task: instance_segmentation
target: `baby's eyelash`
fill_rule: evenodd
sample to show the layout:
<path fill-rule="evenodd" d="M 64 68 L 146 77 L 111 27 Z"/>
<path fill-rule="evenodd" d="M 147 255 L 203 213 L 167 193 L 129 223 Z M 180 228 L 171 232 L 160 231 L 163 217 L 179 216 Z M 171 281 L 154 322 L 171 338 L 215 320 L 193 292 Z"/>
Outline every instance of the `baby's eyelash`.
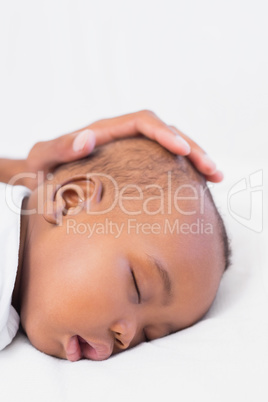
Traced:
<path fill-rule="evenodd" d="M 135 275 L 132 269 L 131 268 L 131 272 L 134 284 L 137 292 L 138 297 L 138 301 L 140 305 L 141 299 L 141 297 L 138 285 L 136 280 Z"/>

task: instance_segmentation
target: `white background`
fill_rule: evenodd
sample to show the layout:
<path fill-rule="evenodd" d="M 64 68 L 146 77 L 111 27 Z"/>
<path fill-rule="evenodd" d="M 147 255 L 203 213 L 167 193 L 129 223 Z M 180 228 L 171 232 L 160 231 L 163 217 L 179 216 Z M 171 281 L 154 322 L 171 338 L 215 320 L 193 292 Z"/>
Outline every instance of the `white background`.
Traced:
<path fill-rule="evenodd" d="M 80 128 L 95 120 L 131 112 L 141 109 L 152 109 L 167 123 L 175 125 L 202 145 L 218 164 L 225 174 L 225 181 L 217 187 L 216 200 L 224 217 L 232 243 L 233 253 L 232 266 L 223 279 L 216 301 L 206 319 L 195 326 L 165 339 L 147 344 L 105 362 L 80 362 L 73 364 L 46 356 L 36 351 L 21 334 L 0 356 L 0 397 L 4 394 L 4 402 L 23 400 L 62 401 L 98 399 L 124 401 L 164 400 L 203 401 L 267 401 L 268 346 L 267 296 L 268 292 L 267 221 L 261 232 L 255 232 L 237 222 L 228 212 L 228 194 L 233 185 L 256 171 L 261 170 L 267 187 L 268 103 L 268 7 L 266 1 L 231 0 L 164 0 L 137 0 L 132 2 L 125 0 L 72 1 L 0 0 L 0 156 L 25 157 L 34 142 L 51 138 Z M 236 199 L 236 211 L 248 209 L 248 199 Z M 267 198 L 264 192 L 264 215 L 267 219 Z M 262 218 L 262 211 L 258 206 L 256 219 Z"/>
<path fill-rule="evenodd" d="M 99 118 L 113 116 L 145 108 L 153 110 L 166 122 L 174 124 L 201 144 L 214 159 L 224 163 L 231 156 L 241 157 L 260 154 L 267 144 L 268 122 L 268 57 L 267 46 L 268 38 L 266 1 L 230 0 L 225 1 L 137 0 L 133 2 L 124 0 L 72 1 L 1 0 L 0 13 L 0 111 L 1 155 L 13 156 L 25 156 L 34 141 L 51 138 L 79 128 Z"/>

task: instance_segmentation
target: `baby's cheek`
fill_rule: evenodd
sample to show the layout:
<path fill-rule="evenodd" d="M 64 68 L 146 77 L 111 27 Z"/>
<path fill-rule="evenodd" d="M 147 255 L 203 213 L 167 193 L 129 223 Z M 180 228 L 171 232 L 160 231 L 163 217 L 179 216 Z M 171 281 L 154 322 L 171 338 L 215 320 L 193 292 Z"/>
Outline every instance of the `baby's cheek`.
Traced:
<path fill-rule="evenodd" d="M 29 315 L 24 316 L 24 317 L 21 321 L 23 327 L 29 340 L 33 346 L 37 349 L 41 351 L 43 351 L 44 345 L 44 336 L 45 332 L 42 330 L 42 326 L 40 322 L 40 318 L 36 316 L 28 314 Z"/>
<path fill-rule="evenodd" d="M 23 327 L 30 342 L 37 350 L 46 354 L 54 356 L 59 357 L 65 358 L 63 346 L 60 343 L 58 334 L 53 332 L 49 326 L 50 324 L 44 320 L 44 314 L 43 316 L 41 310 L 39 315 L 32 315 L 25 318 L 22 323 Z M 43 317 L 42 321 L 40 317 Z"/>

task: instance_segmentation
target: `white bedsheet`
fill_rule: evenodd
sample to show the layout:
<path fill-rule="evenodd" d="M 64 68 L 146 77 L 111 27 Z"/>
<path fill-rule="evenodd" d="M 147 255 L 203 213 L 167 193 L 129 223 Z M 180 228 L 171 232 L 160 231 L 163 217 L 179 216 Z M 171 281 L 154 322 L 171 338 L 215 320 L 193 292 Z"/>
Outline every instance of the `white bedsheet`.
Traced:
<path fill-rule="evenodd" d="M 0 354 L 0 402 L 122 401 L 241 402 L 268 402 L 268 224 L 267 213 L 268 165 L 267 161 L 268 103 L 267 10 L 267 2 L 260 0 L 251 1 L 233 0 L 218 2 L 211 0 L 168 0 L 158 2 L 154 0 L 137 0 L 133 2 L 122 0 L 84 1 L 49 0 L 38 2 L 34 0 L 0 2 L 0 46 L 1 52 L 0 75 L 0 157 L 25 157 L 33 142 L 49 139 L 82 127 L 99 118 L 113 116 L 146 108 L 153 109 L 165 122 L 175 125 L 197 141 L 218 163 L 225 173 L 225 181 L 213 189 L 216 201 L 224 216 L 231 239 L 233 252 L 232 265 L 224 275 L 216 300 L 207 315 L 196 325 L 171 336 L 142 345 L 102 362 L 84 361 L 73 363 L 44 355 L 33 348 L 20 332 L 14 342 Z M 228 199 L 232 186 L 258 170 L 263 170 L 263 186 L 254 188 L 263 190 L 263 230 L 257 233 L 237 222 L 228 210 Z M 249 191 L 243 191 L 230 198 L 232 209 L 245 217 L 249 214 Z M 262 218 L 257 191 L 252 199 L 254 206 L 253 220 L 244 220 L 244 224 L 258 226 Z"/>
<path fill-rule="evenodd" d="M 211 309 L 199 323 L 168 337 L 144 344 L 102 362 L 84 361 L 73 363 L 44 355 L 33 348 L 25 336 L 19 333 L 14 342 L 0 354 L 0 401 L 68 401 L 79 400 L 106 401 L 139 401 L 154 400 L 211 401 L 222 401 L 265 402 L 268 397 L 268 304 L 267 213 L 264 208 L 264 228 L 261 233 L 257 233 L 243 226 L 229 215 L 227 200 L 229 190 L 233 185 L 265 165 L 264 161 L 259 160 L 249 164 L 232 164 L 225 170 L 226 176 L 224 183 L 214 186 L 213 194 L 226 222 L 233 249 L 232 265 L 224 275 L 218 294 Z M 248 207 L 248 197 L 245 191 L 244 204 L 241 199 L 237 205 L 231 199 L 230 204 L 235 211 L 238 205 L 240 215 L 244 207 Z M 267 163 L 264 172 L 264 185 L 257 188 L 264 191 L 264 204 L 267 205 Z M 258 220 L 261 209 L 253 218 Z"/>

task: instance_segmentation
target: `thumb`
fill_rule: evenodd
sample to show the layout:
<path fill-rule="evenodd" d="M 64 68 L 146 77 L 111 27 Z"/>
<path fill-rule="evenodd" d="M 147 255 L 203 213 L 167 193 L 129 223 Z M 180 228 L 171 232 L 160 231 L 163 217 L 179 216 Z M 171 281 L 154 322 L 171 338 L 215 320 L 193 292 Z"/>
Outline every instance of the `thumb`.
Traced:
<path fill-rule="evenodd" d="M 61 136 L 53 140 L 40 142 L 34 145 L 27 158 L 29 164 L 43 170 L 52 168 L 59 164 L 74 161 L 85 157 L 92 152 L 95 146 L 96 139 L 95 134 L 92 130 L 86 128 L 82 130 Z"/>
<path fill-rule="evenodd" d="M 87 128 L 79 132 L 75 133 L 72 145 L 72 151 L 74 160 L 78 157 L 78 154 L 84 156 L 89 155 L 87 154 L 91 153 L 95 146 L 96 142 L 96 136 L 93 130 Z"/>

